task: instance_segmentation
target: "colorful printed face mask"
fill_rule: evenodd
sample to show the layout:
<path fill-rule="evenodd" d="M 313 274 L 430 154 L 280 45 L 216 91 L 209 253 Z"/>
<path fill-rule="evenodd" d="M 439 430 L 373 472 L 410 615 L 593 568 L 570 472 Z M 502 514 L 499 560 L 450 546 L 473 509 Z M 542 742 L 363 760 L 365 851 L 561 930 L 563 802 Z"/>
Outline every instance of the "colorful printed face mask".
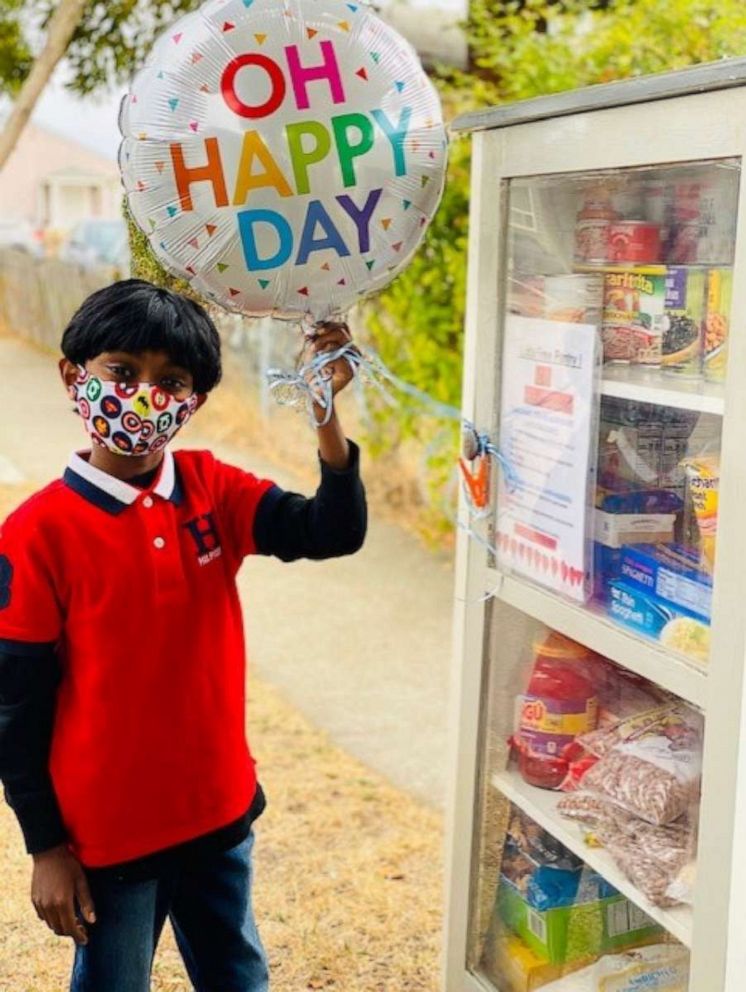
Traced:
<path fill-rule="evenodd" d="M 194 393 L 185 399 L 176 399 L 158 386 L 148 383 L 125 383 L 103 380 L 78 365 L 78 377 L 69 390 L 93 442 L 118 454 L 135 456 L 153 453 L 163 448 L 192 415 L 198 404 L 198 396 Z"/>

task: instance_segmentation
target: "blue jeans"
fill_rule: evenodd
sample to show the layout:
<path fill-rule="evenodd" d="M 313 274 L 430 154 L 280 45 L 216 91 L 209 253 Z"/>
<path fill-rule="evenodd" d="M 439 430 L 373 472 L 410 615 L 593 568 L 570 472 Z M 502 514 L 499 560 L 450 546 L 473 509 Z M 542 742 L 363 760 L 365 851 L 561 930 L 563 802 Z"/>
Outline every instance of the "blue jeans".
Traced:
<path fill-rule="evenodd" d="M 97 921 L 88 925 L 89 944 L 76 947 L 70 992 L 148 992 L 154 955 L 166 917 L 170 918 L 182 958 L 196 992 L 267 992 L 269 980 L 267 960 L 254 919 L 251 901 L 253 830 L 245 840 L 230 850 L 204 856 L 193 862 L 170 870 L 157 879 L 133 882 L 110 877 L 105 880 L 89 874 Z"/>

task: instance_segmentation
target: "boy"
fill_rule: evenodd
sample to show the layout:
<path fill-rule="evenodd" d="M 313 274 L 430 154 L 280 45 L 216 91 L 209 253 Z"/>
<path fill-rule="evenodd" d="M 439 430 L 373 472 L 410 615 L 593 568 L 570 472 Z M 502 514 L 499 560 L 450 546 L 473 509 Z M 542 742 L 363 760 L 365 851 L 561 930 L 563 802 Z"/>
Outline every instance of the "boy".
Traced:
<path fill-rule="evenodd" d="M 220 341 L 209 315 L 192 301 L 139 280 L 124 280 L 95 293 L 76 312 L 62 338 L 61 376 L 90 436 L 91 450 L 74 453 L 63 476 L 31 497 L 8 517 L 0 532 L 0 776 L 33 860 L 32 899 L 38 915 L 56 933 L 76 941 L 70 992 L 147 992 L 155 949 L 167 914 L 196 992 L 267 992 L 269 971 L 251 908 L 252 824 L 266 805 L 244 734 L 244 630 L 234 575 L 245 556 L 257 553 L 289 560 L 347 555 L 361 548 L 366 530 L 366 507 L 357 446 L 345 438 L 336 415 L 317 431 L 322 482 L 311 500 L 217 460 L 207 451 L 169 451 L 168 441 L 204 402 L 221 377 Z M 336 348 L 350 340 L 345 324 L 328 325 L 307 345 L 307 353 Z M 346 386 L 352 374 L 342 359 L 330 365 L 333 394 Z"/>

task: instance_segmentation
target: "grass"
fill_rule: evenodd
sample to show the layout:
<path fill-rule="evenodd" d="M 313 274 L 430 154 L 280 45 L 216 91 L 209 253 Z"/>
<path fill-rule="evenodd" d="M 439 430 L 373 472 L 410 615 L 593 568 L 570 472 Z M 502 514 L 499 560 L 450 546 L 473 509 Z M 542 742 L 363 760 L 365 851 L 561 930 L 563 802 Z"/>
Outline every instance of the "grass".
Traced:
<path fill-rule="evenodd" d="M 300 992 L 331 989 L 337 992 L 436 992 L 439 986 L 442 909 L 442 827 L 440 815 L 392 787 L 387 781 L 338 748 L 288 704 L 276 690 L 252 677 L 249 684 L 248 732 L 270 805 L 257 824 L 255 912 L 271 964 L 273 992 Z M 0 992 L 60 992 L 67 987 L 73 951 L 71 941 L 57 938 L 37 919 L 29 898 L 31 866 L 10 809 L 0 803 Z M 153 992 L 186 992 L 190 989 L 170 929 L 167 925 L 155 960 Z M 28 492 L 25 488 L 0 486 L 0 519 Z"/>

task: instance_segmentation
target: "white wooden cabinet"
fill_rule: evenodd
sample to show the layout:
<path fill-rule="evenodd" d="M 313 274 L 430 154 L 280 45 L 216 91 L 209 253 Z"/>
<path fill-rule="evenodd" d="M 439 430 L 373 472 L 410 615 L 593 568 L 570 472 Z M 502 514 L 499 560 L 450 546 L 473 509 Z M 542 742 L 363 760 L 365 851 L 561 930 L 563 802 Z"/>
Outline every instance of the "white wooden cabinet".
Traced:
<path fill-rule="evenodd" d="M 703 665 L 614 623 L 597 604 L 580 605 L 499 564 L 486 545 L 493 542 L 504 487 L 494 486 L 492 515 L 483 521 L 471 520 L 463 497 L 459 518 L 483 539 L 479 541 L 460 528 L 457 552 L 450 783 L 447 829 L 447 912 L 443 987 L 448 992 L 506 992 L 496 974 L 483 966 L 485 936 L 499 875 L 507 802 L 522 810 L 691 950 L 690 992 L 742 992 L 746 978 L 746 709 L 744 705 L 746 640 L 746 193 L 739 177 L 746 150 L 746 58 L 535 100 L 460 118 L 454 128 L 471 134 L 473 153 L 463 416 L 499 440 L 503 349 L 511 279 L 522 266 L 534 275 L 580 271 L 573 247 L 573 220 L 584 193 L 593 183 L 619 190 L 619 176 L 644 190 L 649 181 L 701 180 L 724 166 L 731 170 L 735 220 L 730 257 L 717 263 L 733 270 L 728 366 L 725 382 L 710 382 L 631 364 L 604 365 L 600 375 L 600 405 L 610 398 L 688 412 L 718 440 L 720 467 L 718 538 L 714 573 L 710 660 Z M 514 697 L 522 691 L 532 639 L 543 629 L 556 630 L 700 708 L 706 717 L 694 905 L 662 909 L 652 905 L 623 874 L 605 850 L 588 848 L 579 829 L 555 811 L 560 794 L 528 786 L 510 761 L 506 739 L 512 729 Z M 687 267 L 714 265 L 702 255 L 676 261 Z M 647 209 L 644 202 L 626 208 L 633 213 Z M 528 249 L 520 237 L 533 229 Z"/>

